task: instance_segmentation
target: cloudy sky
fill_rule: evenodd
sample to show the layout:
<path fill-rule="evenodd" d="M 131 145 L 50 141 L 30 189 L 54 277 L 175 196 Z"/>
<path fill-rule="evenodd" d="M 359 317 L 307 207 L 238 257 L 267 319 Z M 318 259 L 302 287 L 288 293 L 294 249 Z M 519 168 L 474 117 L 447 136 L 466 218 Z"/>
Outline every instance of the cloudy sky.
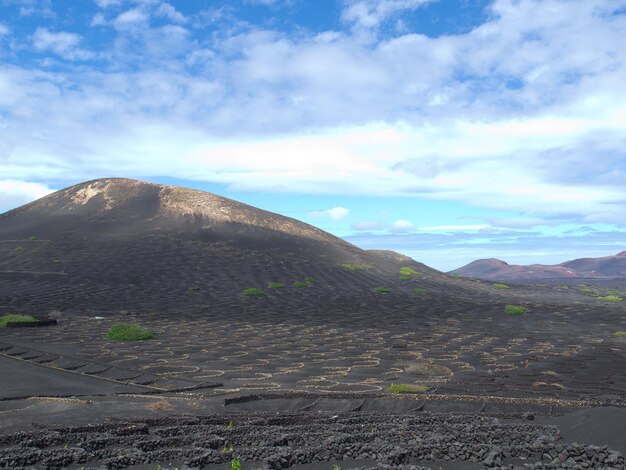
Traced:
<path fill-rule="evenodd" d="M 388 248 L 404 253 L 439 269 L 449 270 L 481 257 L 498 257 L 514 263 L 559 262 L 577 257 L 609 255 L 626 248 L 626 0 L 237 0 L 233 1 L 91 0 L 0 0 L 0 213 L 68 185 L 99 177 L 120 176 L 204 189 L 311 223 L 365 248 Z"/>

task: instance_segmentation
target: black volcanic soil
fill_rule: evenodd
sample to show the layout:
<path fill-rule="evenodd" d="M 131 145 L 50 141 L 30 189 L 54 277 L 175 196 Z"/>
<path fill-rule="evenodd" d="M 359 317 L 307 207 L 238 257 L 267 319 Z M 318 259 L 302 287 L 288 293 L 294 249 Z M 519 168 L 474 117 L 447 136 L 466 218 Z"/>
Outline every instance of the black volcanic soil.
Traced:
<path fill-rule="evenodd" d="M 126 180 L 102 180 L 77 186 L 0 216 L 0 314 L 11 312 L 59 318 L 57 326 L 0 330 L 0 468 L 122 468 L 229 467 L 234 454 L 242 459 L 242 468 L 356 468 L 456 468 L 511 467 L 623 468 L 623 458 L 612 451 L 626 452 L 623 426 L 626 394 L 626 338 L 613 335 L 626 329 L 625 302 L 608 302 L 575 285 L 512 285 L 506 290 L 487 282 L 453 278 L 393 253 L 363 251 L 312 227 L 221 198 Z M 119 342 L 106 339 L 105 332 L 116 322 L 136 322 L 155 331 L 152 341 Z M 384 392 L 390 384 L 425 385 L 426 393 L 399 395 Z M 592 289 L 603 295 L 608 288 L 626 290 L 626 282 L 612 279 L 610 288 L 597 281 Z M 525 305 L 529 312 L 516 316 L 503 313 L 505 304 Z M 251 287 L 264 288 L 266 297 L 245 297 L 241 291 Z M 402 281 L 399 270 L 410 266 L 418 273 Z M 315 277 L 305 288 L 292 283 Z M 285 283 L 282 289 L 267 288 L 269 282 Z M 388 287 L 389 293 L 373 292 L 375 287 Z"/>

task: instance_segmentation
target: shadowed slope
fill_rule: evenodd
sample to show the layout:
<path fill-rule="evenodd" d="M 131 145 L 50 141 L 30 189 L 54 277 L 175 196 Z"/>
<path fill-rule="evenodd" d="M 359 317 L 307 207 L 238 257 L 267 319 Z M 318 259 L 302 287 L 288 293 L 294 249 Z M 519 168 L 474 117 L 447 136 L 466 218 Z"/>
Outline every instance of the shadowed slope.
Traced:
<path fill-rule="evenodd" d="M 266 288 L 272 281 L 290 286 L 309 277 L 316 278 L 323 289 L 332 292 L 352 292 L 397 282 L 399 268 L 406 265 L 427 276 L 430 282 L 449 282 L 446 276 L 406 257 L 393 253 L 362 250 L 330 234 L 302 222 L 209 193 L 184 188 L 152 184 L 133 180 L 111 178 L 91 181 L 70 187 L 21 207 L 0 215 L 0 277 L 6 281 L 0 289 L 0 306 L 56 308 L 87 307 L 108 310 L 143 307 L 147 308 L 204 304 L 214 298 L 239 297 L 243 289 L 251 287 Z M 344 264 L 368 267 L 356 273 L 345 269 Z"/>

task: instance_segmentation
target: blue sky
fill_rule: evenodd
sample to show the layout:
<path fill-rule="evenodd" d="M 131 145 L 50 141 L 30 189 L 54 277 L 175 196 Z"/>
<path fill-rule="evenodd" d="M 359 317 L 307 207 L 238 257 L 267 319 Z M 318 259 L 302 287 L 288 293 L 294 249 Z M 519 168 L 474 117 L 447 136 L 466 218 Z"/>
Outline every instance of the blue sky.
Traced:
<path fill-rule="evenodd" d="M 513 263 L 552 263 L 583 256 L 604 256 L 626 248 L 626 0 L 242 0 L 234 2 L 138 0 L 0 0 L 0 212 L 74 183 L 105 176 L 122 176 L 207 190 L 311 223 L 365 248 L 393 249 L 439 269 L 450 270 L 480 257 L 497 257 Z"/>

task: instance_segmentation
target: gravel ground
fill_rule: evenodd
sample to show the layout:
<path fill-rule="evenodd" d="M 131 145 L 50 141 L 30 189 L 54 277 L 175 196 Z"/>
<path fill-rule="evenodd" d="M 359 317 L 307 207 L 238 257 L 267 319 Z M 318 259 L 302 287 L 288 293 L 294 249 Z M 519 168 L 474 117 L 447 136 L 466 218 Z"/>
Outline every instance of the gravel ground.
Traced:
<path fill-rule="evenodd" d="M 129 468 L 228 468 L 236 458 L 244 469 L 274 469 L 297 468 L 305 464 L 321 464 L 320 468 L 383 468 L 406 469 L 435 468 L 434 462 L 465 462 L 468 468 L 597 468 L 624 469 L 624 459 L 621 454 L 606 447 L 563 442 L 559 429 L 555 425 L 538 424 L 528 416 L 487 416 L 476 414 L 425 413 L 413 414 L 367 414 L 353 413 L 331 414 L 307 413 L 247 413 L 245 414 L 168 417 L 133 421 L 107 420 L 102 424 L 83 426 L 64 426 L 42 425 L 39 429 L 0 436 L 0 468 L 15 469 L 91 468 L 106 469 Z M 359 462 L 370 462 L 365 467 Z"/>

